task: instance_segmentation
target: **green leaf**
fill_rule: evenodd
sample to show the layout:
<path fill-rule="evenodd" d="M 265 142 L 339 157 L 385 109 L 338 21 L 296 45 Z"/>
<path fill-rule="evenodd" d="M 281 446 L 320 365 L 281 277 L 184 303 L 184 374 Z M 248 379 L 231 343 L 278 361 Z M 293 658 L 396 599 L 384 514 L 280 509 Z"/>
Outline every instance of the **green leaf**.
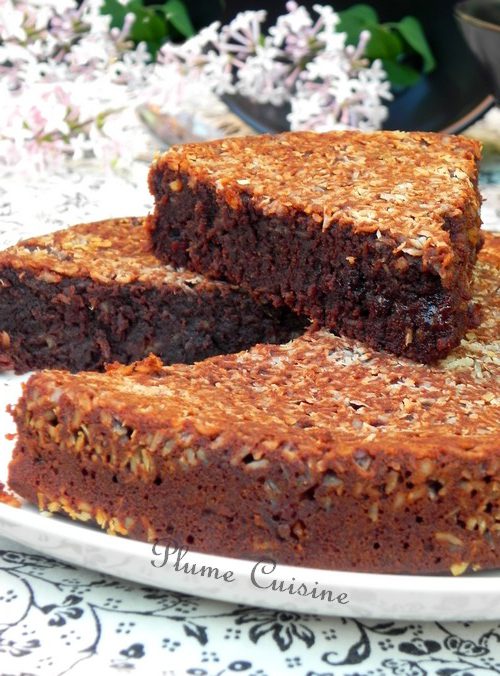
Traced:
<path fill-rule="evenodd" d="M 398 31 L 403 38 L 417 54 L 421 55 L 423 62 L 423 73 L 430 73 L 436 66 L 436 62 L 424 33 L 421 24 L 415 17 L 407 16 L 397 23 L 392 24 L 395 30 Z"/>
<path fill-rule="evenodd" d="M 345 32 L 347 35 L 347 44 L 357 44 L 361 31 L 365 29 L 369 30 L 379 22 L 378 16 L 376 12 L 371 6 L 363 4 L 357 4 L 338 13 L 340 21 L 336 28 L 340 32 Z"/>
<path fill-rule="evenodd" d="M 117 0 L 104 0 L 101 13 L 111 15 L 111 27 L 117 27 L 122 29 L 126 15 L 130 12 L 134 15 L 135 19 L 130 31 L 130 38 L 136 44 L 141 42 L 145 42 L 153 58 L 155 58 L 157 52 L 169 36 L 169 28 L 167 19 L 163 7 L 144 7 L 142 0 L 130 0 L 127 4 L 123 5 Z M 181 5 L 183 4 L 178 0 Z"/>
<path fill-rule="evenodd" d="M 396 58 L 404 53 L 404 45 L 399 35 L 393 32 L 384 26 L 380 25 L 369 28 L 371 36 L 365 51 L 366 56 L 371 60 L 379 58 L 395 60 Z"/>
<path fill-rule="evenodd" d="M 104 0 L 100 12 L 102 14 L 111 16 L 111 27 L 121 29 L 124 23 L 125 17 L 129 10 L 117 0 Z"/>
<path fill-rule="evenodd" d="M 414 68 L 405 64 L 395 61 L 387 59 L 382 59 L 383 66 L 392 85 L 398 87 L 405 87 L 412 86 L 420 80 L 421 76 L 420 72 Z"/>
<path fill-rule="evenodd" d="M 350 21 L 365 25 L 372 24 L 377 24 L 379 21 L 378 15 L 374 8 L 369 5 L 363 4 L 357 4 L 339 12 L 338 13 L 341 21 Z"/>
<path fill-rule="evenodd" d="M 168 34 L 168 28 L 165 19 L 157 15 L 155 11 L 141 6 L 138 2 L 134 1 L 127 4 L 127 9 L 135 14 L 135 19 L 130 32 L 130 36 L 134 43 L 145 42 L 153 58 L 155 57 L 158 50 L 164 42 Z"/>
<path fill-rule="evenodd" d="M 420 23 L 415 17 L 408 16 L 397 22 L 388 22 L 380 25 L 377 13 L 371 6 L 364 4 L 358 4 L 339 12 L 340 21 L 336 30 L 347 33 L 346 44 L 357 45 L 362 30 L 369 30 L 371 37 L 366 48 L 365 53 L 369 60 L 381 59 L 392 84 L 400 87 L 411 86 L 417 82 L 422 72 L 427 73 L 435 68 L 435 60 Z M 420 57 L 422 65 L 419 69 L 416 56 Z"/>
<path fill-rule="evenodd" d="M 185 5 L 181 0 L 169 0 L 161 7 L 164 13 L 166 18 L 181 35 L 188 38 L 194 35 L 195 31 Z"/>

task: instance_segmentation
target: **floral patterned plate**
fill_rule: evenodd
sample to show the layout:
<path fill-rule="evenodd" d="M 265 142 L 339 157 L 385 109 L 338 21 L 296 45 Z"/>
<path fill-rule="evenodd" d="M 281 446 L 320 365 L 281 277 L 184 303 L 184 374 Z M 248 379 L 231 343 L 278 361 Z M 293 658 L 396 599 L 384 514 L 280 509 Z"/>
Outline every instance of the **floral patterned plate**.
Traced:
<path fill-rule="evenodd" d="M 500 571 L 459 577 L 386 575 L 320 570 L 214 556 L 159 546 L 107 535 L 98 529 L 57 516 L 47 518 L 27 504 L 19 508 L 0 503 L 0 534 L 40 552 L 66 562 L 156 587 L 217 600 L 304 613 L 313 613 L 332 616 L 424 620 L 454 620 L 497 619 L 500 606 Z M 5 374 L 0 377 L 0 429 L 3 435 L 14 431 L 13 421 L 5 411 L 6 404 L 17 401 L 24 378 Z M 0 458 L 0 481 L 6 482 L 7 466 L 13 442 L 5 440 Z"/>

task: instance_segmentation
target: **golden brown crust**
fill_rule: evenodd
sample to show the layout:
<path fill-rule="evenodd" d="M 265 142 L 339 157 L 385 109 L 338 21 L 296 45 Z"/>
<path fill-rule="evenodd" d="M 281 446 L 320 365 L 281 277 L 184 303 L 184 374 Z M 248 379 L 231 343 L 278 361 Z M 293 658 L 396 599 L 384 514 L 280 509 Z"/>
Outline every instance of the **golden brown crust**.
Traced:
<path fill-rule="evenodd" d="M 134 419 L 143 416 L 150 426 L 161 428 L 166 417 L 174 428 L 202 419 L 204 428 L 213 428 L 213 432 L 231 435 L 237 426 L 244 443 L 254 440 L 257 426 L 262 440 L 269 436 L 277 446 L 303 442 L 305 455 L 319 454 L 324 458 L 326 432 L 332 430 L 332 414 L 335 419 L 335 444 L 348 454 L 361 443 L 369 445 L 373 451 L 398 452 L 403 434 L 408 440 L 413 454 L 437 453 L 446 445 L 456 452 L 463 448 L 486 453 L 498 442 L 498 420 L 491 416 L 499 404 L 498 379 L 500 375 L 500 296 L 498 292 L 500 261 L 500 235 L 489 234 L 475 272 L 475 297 L 483 308 L 482 321 L 447 358 L 430 367 L 368 349 L 359 343 L 324 331 L 311 331 L 283 346 L 260 345 L 239 354 L 214 357 L 191 366 L 175 365 L 161 368 L 156 358 L 130 366 L 113 365 L 107 368 L 112 377 L 88 373 L 73 378 L 63 372 L 45 373 L 42 381 L 69 384 L 68 396 L 78 398 L 90 389 L 95 403 L 104 406 L 110 398 L 124 413 L 129 406 Z M 291 422 L 305 417 L 313 424 L 304 428 Z M 151 417 L 152 402 L 160 406 L 159 415 Z"/>
<path fill-rule="evenodd" d="M 180 271 L 160 263 L 151 251 L 150 244 L 144 232 L 144 218 L 129 217 L 81 224 L 46 235 L 25 240 L 0 253 L 0 268 L 5 267 L 31 272 L 43 281 L 56 284 L 64 277 L 87 277 L 96 282 L 125 284 L 133 282 L 145 282 L 157 285 L 171 285 L 187 292 L 194 287 L 214 288 L 228 286 L 206 279 L 202 276 L 186 270 Z"/>
<path fill-rule="evenodd" d="M 72 371 L 102 369 L 104 364 L 115 360 L 125 364 L 143 358 L 153 351 L 166 363 L 188 363 L 224 352 L 235 352 L 262 341 L 269 342 L 289 340 L 304 325 L 296 317 L 259 304 L 238 288 L 223 282 L 211 281 L 189 271 L 175 270 L 158 262 L 151 252 L 141 218 L 123 218 L 79 225 L 48 235 L 23 241 L 0 254 L 0 371 L 13 368 L 19 373 L 41 368 L 65 368 Z"/>
<path fill-rule="evenodd" d="M 154 357 L 129 367 L 113 365 L 106 374 L 69 374 L 60 370 L 33 375 L 15 412 L 20 434 L 10 471 L 12 487 L 44 509 L 64 511 L 76 518 L 93 519 L 112 532 L 153 540 L 171 533 L 186 544 L 194 531 L 196 547 L 212 553 L 247 556 L 269 555 L 284 563 L 388 572 L 415 572 L 449 570 L 455 573 L 500 565 L 500 534 L 500 345 L 497 338 L 500 321 L 500 236 L 488 235 L 475 273 L 475 295 L 484 308 L 483 322 L 444 360 L 430 367 L 367 349 L 356 342 L 321 331 L 309 333 L 283 346 L 259 345 L 247 352 L 207 360 L 194 366 L 164 366 Z M 99 488 L 95 496 L 88 495 L 88 479 L 77 480 L 94 472 Z"/>
<path fill-rule="evenodd" d="M 230 138 L 212 142 L 174 146 L 155 161 L 153 168 L 169 168 L 180 175 L 188 174 L 193 185 L 198 181 L 214 184 L 230 207 L 236 210 L 246 196 L 266 216 L 284 218 L 293 210 L 310 215 L 313 225 L 326 232 L 333 222 L 340 227 L 347 227 L 360 234 L 377 233 L 392 239 L 395 253 L 402 251 L 412 256 L 421 257 L 423 265 L 439 273 L 446 285 L 449 269 L 458 263 L 446 224 L 467 212 L 470 225 L 469 237 L 477 241 L 480 198 L 476 188 L 481 146 L 477 141 L 464 137 L 418 132 L 371 132 L 338 131 L 319 134 L 312 132 L 293 132 L 276 135 Z M 170 185 L 171 191 L 182 190 L 181 180 Z"/>

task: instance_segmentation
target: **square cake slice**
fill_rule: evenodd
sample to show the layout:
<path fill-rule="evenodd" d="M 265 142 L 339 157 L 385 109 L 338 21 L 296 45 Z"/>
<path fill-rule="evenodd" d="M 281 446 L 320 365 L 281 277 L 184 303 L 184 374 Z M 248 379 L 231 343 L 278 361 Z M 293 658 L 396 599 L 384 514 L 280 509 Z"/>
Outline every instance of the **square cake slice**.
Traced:
<path fill-rule="evenodd" d="M 302 132 L 229 139 L 173 147 L 153 162 L 148 181 L 155 200 L 154 212 L 147 221 L 156 254 L 165 261 L 235 283 L 262 300 L 289 307 L 337 333 L 364 341 L 367 345 L 427 363 L 445 355 L 457 345 L 474 319 L 469 301 L 471 271 L 482 241 L 480 231 L 480 198 L 477 187 L 480 143 L 464 137 L 424 133 L 343 131 L 324 133 Z"/>
<path fill-rule="evenodd" d="M 300 323 L 295 317 L 258 304 L 248 294 L 224 282 L 215 282 L 188 271 L 176 271 L 159 263 L 150 250 L 142 218 L 125 218 L 78 225 L 52 234 L 24 241 L 0 253 L 0 370 L 14 368 L 18 373 L 37 368 L 65 368 L 71 371 L 101 369 L 107 361 L 128 363 L 155 352 L 165 363 L 194 361 L 216 354 L 241 350 L 261 341 L 275 342 L 287 340 Z"/>
<path fill-rule="evenodd" d="M 14 413 L 19 433 L 9 472 L 9 487 L 44 511 L 61 512 L 83 521 L 96 522 L 111 533 L 185 546 L 196 551 L 329 569 L 417 573 L 440 571 L 460 572 L 500 566 L 500 346 L 498 342 L 500 323 L 499 269 L 500 238 L 489 238 L 477 266 L 475 293 L 484 306 L 484 321 L 445 359 L 429 367 L 372 350 L 358 342 L 323 331 L 309 332 L 285 345 L 259 345 L 246 352 L 212 358 L 193 365 L 162 366 L 155 357 L 131 366 L 113 366 L 105 374 L 44 371 L 32 376 Z"/>

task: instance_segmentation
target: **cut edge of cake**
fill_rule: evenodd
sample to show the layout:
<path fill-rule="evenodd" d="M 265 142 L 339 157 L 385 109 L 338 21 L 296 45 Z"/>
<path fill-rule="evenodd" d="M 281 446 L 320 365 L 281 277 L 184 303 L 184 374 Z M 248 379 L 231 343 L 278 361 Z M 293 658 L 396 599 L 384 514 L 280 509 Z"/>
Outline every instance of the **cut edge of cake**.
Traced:
<path fill-rule="evenodd" d="M 152 162 L 148 183 L 156 204 L 146 223 L 156 254 L 164 261 L 237 284 L 261 300 L 287 306 L 325 327 L 371 345 L 427 363 L 441 357 L 453 348 L 475 320 L 470 301 L 470 275 L 482 242 L 479 210 L 481 201 L 477 186 L 480 144 L 464 137 L 417 132 L 293 132 L 272 136 L 266 135 L 175 146 Z"/>
<path fill-rule="evenodd" d="M 348 570 L 396 573 L 462 572 L 497 567 L 500 563 L 500 465 L 498 380 L 500 371 L 498 272 L 500 265 L 500 236 L 488 235 L 476 273 L 476 294 L 485 307 L 484 323 L 466 337 L 456 352 L 431 367 L 376 352 L 354 341 L 322 332 L 310 332 L 282 346 L 259 345 L 247 352 L 213 358 L 197 364 L 163 367 L 155 356 L 132 366 L 111 366 L 106 374 L 42 372 L 31 377 L 14 412 L 18 427 L 18 440 L 9 472 L 9 485 L 42 510 L 60 511 L 83 521 L 94 521 L 110 532 L 149 541 L 170 540 L 207 553 L 248 558 L 272 557 L 279 563 Z"/>
<path fill-rule="evenodd" d="M 159 354 L 165 362 L 190 362 L 227 351 L 237 351 L 261 341 L 284 341 L 305 323 L 294 316 L 256 303 L 248 294 L 224 282 L 214 281 L 186 270 L 176 270 L 159 262 L 153 254 L 141 218 L 118 218 L 78 225 L 46 235 L 25 240 L 0 253 L 0 370 L 14 369 L 19 373 L 43 367 L 67 368 L 71 370 L 102 369 L 105 363 L 116 360 L 127 363 L 145 357 L 150 351 Z"/>

